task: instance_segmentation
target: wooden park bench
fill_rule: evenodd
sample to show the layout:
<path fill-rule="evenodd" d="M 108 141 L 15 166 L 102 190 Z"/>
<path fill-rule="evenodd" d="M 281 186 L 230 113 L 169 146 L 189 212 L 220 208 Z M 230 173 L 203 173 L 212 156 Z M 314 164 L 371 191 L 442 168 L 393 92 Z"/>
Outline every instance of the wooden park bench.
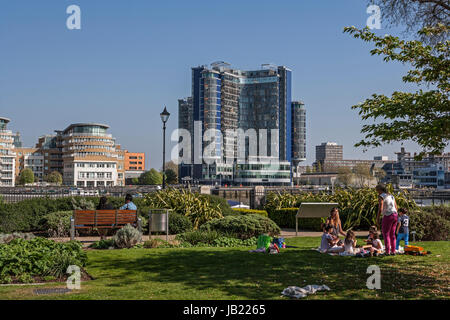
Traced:
<path fill-rule="evenodd" d="M 298 218 L 325 218 L 329 216 L 332 208 L 340 206 L 338 203 L 313 202 L 309 203 L 301 203 L 301 204 L 296 215 L 296 237 L 298 234 Z"/>
<path fill-rule="evenodd" d="M 142 231 L 142 227 L 141 218 L 138 217 L 136 210 L 74 210 L 73 215 L 71 218 L 71 225 L 70 234 L 71 240 L 75 240 L 75 230 L 80 229 L 94 229 L 100 230 L 119 229 L 128 224 L 130 224 L 138 228 L 141 233 Z"/>

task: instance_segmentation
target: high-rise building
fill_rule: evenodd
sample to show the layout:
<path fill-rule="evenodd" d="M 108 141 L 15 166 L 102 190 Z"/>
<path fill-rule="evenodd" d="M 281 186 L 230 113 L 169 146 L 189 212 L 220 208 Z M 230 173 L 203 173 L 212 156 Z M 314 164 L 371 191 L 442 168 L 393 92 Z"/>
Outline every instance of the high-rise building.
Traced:
<path fill-rule="evenodd" d="M 188 176 L 194 179 L 208 182 L 232 183 L 237 173 L 236 162 L 239 156 L 237 137 L 226 133 L 230 131 L 236 132 L 241 128 L 245 133 L 255 129 L 256 141 L 245 138 L 245 162 L 251 165 L 251 172 L 244 172 L 245 165 L 239 167 L 239 184 L 255 183 L 286 184 L 285 169 L 292 162 L 298 163 L 306 158 L 305 141 L 305 121 L 304 105 L 299 102 L 292 103 L 292 71 L 283 66 L 264 65 L 261 70 L 245 71 L 231 68 L 229 64 L 224 62 L 215 62 L 210 67 L 204 66 L 192 68 L 192 97 L 179 101 L 179 127 L 190 131 L 192 139 L 191 153 L 193 160 L 189 165 L 181 164 L 180 169 L 180 178 Z M 201 122 L 203 135 L 207 129 L 215 129 L 216 133 L 207 142 L 203 142 L 200 150 L 204 150 L 205 144 L 213 148 L 205 156 L 214 164 L 193 164 L 196 153 L 194 149 L 195 131 L 195 122 Z M 279 175 L 273 173 L 275 166 L 258 166 L 258 160 L 262 159 L 282 162 L 278 168 L 283 168 L 283 179 L 275 180 Z M 248 152 L 250 144 L 255 144 L 256 154 Z M 275 177 L 270 182 L 258 177 L 264 176 Z M 262 140 L 260 135 L 266 131 L 266 140 Z M 225 158 L 234 159 L 232 163 L 224 161 Z M 274 130 L 278 130 L 277 136 L 272 137 Z M 192 119 L 185 114 L 192 111 Z M 244 181 L 246 176 L 250 177 L 248 181 Z M 262 172 L 270 169 L 270 173 Z M 257 173 L 254 168 L 260 168 Z"/>
<path fill-rule="evenodd" d="M 15 163 L 14 140 L 12 131 L 7 129 L 7 125 L 10 121 L 8 118 L 0 117 L 0 187 L 5 186 L 15 186 Z"/>
<path fill-rule="evenodd" d="M 305 107 L 303 102 L 299 101 L 292 101 L 292 128 L 293 126 L 292 135 L 292 164 L 294 167 L 298 167 L 300 163 L 306 161 L 306 112 Z"/>
<path fill-rule="evenodd" d="M 334 142 L 325 142 L 320 145 L 316 146 L 316 161 L 323 161 L 327 160 L 330 161 L 335 161 L 342 160 L 343 158 L 343 146 L 338 144 Z"/>

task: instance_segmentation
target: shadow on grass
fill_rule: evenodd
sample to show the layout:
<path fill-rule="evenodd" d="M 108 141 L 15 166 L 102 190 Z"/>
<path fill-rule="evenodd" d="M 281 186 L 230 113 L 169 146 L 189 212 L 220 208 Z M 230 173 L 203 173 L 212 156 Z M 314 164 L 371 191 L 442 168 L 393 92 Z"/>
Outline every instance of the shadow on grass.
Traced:
<path fill-rule="evenodd" d="M 114 288 L 123 287 L 135 282 L 149 283 L 154 282 L 173 284 L 180 284 L 191 289 L 200 290 L 219 290 L 226 299 L 231 297 L 246 299 L 273 299 L 279 297 L 283 289 L 289 286 L 304 286 L 310 284 L 326 284 L 333 290 L 329 293 L 320 293 L 324 295 L 332 294 L 334 298 L 363 299 L 375 296 L 375 292 L 366 288 L 366 280 L 371 275 L 366 273 L 368 265 L 378 265 L 382 270 L 382 289 L 376 292 L 386 299 L 398 297 L 407 298 L 432 298 L 431 292 L 443 286 L 448 288 L 448 282 L 435 276 L 413 272 L 406 272 L 408 268 L 414 266 L 418 261 L 402 261 L 402 257 L 362 258 L 323 255 L 311 250 L 287 249 L 276 255 L 256 253 L 233 249 L 203 249 L 181 250 L 172 249 L 170 250 L 140 250 L 130 251 L 125 260 L 123 256 L 117 259 L 112 255 L 98 255 L 89 267 L 95 270 L 96 278 L 105 280 L 107 287 Z M 195 296 L 183 296 L 179 299 L 197 299 Z M 107 270 L 111 270 L 109 276 Z"/>

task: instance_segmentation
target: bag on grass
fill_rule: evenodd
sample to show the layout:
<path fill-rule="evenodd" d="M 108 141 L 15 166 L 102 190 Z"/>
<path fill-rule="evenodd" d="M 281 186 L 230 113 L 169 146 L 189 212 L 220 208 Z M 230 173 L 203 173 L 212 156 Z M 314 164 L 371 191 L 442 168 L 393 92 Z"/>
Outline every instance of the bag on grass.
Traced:
<path fill-rule="evenodd" d="M 285 238 L 273 238 L 272 244 L 273 243 L 275 244 L 279 247 L 277 248 L 281 248 L 283 247 L 284 239 Z"/>
<path fill-rule="evenodd" d="M 272 238 L 270 236 L 266 235 L 260 235 L 257 240 L 257 248 L 264 248 L 268 249 L 271 243 Z"/>

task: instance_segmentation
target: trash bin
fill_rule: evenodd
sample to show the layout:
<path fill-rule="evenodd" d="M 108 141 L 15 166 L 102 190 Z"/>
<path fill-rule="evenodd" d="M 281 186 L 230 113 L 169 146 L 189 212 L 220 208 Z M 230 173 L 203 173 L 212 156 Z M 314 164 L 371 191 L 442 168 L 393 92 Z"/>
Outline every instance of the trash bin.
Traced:
<path fill-rule="evenodd" d="M 149 236 L 151 236 L 151 232 L 165 232 L 166 234 L 166 239 L 168 242 L 169 224 L 169 212 L 173 210 L 167 209 L 150 209 L 149 212 Z"/>

